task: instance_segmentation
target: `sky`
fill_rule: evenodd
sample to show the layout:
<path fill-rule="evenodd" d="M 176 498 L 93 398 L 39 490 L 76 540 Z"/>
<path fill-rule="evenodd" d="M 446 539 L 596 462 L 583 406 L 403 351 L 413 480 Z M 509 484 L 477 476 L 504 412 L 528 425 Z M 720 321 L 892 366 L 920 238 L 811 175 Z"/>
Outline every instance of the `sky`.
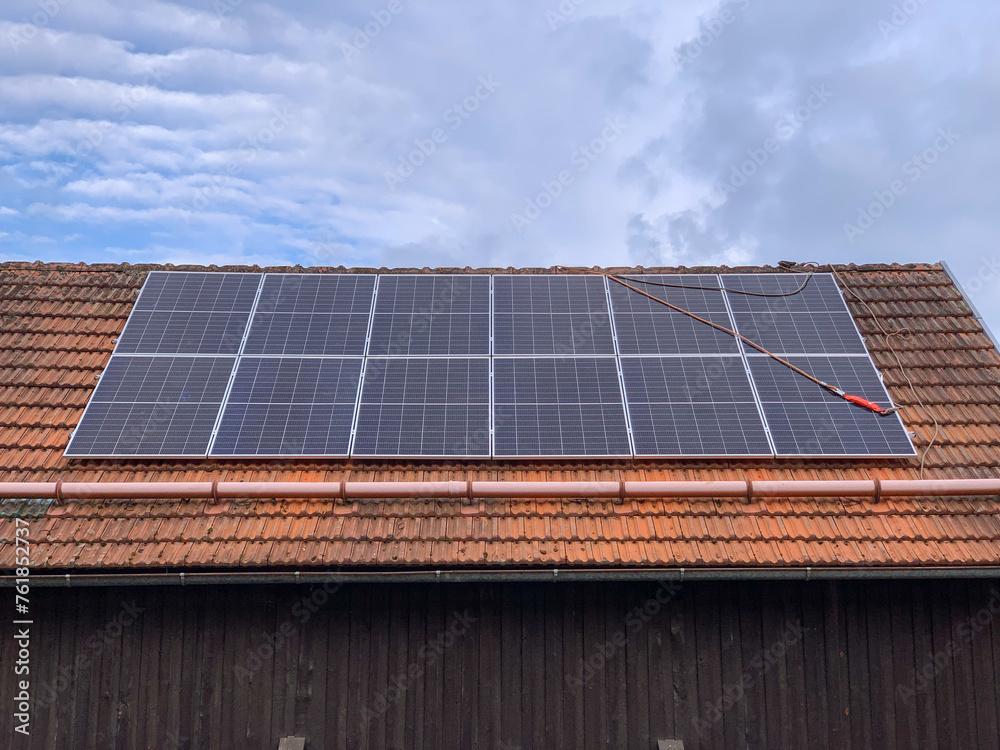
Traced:
<path fill-rule="evenodd" d="M 834 4 L 790 0 L 548 0 L 261 2 L 250 0 L 4 0 L 0 8 L 0 260 L 347 266 L 476 266 L 773 264 L 780 260 L 855 263 L 945 261 L 995 331 L 1000 330 L 1000 4 L 993 0 L 843 0 Z"/>

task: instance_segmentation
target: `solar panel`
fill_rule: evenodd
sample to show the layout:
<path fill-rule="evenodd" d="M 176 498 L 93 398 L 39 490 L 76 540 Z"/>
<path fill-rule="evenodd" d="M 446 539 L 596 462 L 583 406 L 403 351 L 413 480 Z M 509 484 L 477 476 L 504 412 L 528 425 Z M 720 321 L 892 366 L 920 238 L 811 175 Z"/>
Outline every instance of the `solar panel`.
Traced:
<path fill-rule="evenodd" d="M 229 311 L 250 312 L 260 283 L 260 274 L 205 272 L 171 272 L 153 271 L 148 274 L 141 293 L 134 306 L 135 310 L 171 311 L 175 310 L 208 312 Z"/>
<path fill-rule="evenodd" d="M 101 456 L 204 456 L 235 360 L 235 357 L 162 357 L 115 355 L 108 364 L 65 453 L 69 457 Z"/>
<path fill-rule="evenodd" d="M 260 275 L 251 274 L 186 272 L 151 272 L 116 346 L 116 353 L 178 354 L 237 354 L 260 282 Z"/>
<path fill-rule="evenodd" d="M 735 337 L 656 302 L 617 282 L 609 281 L 618 347 L 621 354 L 688 354 L 739 353 L 739 348 Z M 642 275 L 626 277 L 629 283 L 642 291 L 729 329 L 734 328 L 717 275 Z M 656 284 L 669 284 L 675 286 L 665 287 Z"/>
<path fill-rule="evenodd" d="M 727 294 L 738 332 L 776 354 L 833 353 L 868 354 L 832 274 L 813 274 L 799 294 L 780 297 L 757 297 L 734 293 Z M 807 279 L 806 274 L 724 274 L 722 278 L 725 288 L 762 294 L 787 294 L 799 288 Z M 754 351 L 749 347 L 745 347 L 748 352 Z"/>
<path fill-rule="evenodd" d="M 494 452 L 496 456 L 525 457 L 557 455 L 578 456 L 629 456 L 631 451 L 616 361 L 613 357 L 597 358 L 562 357 L 558 358 L 497 358 L 494 362 Z"/>
<path fill-rule="evenodd" d="M 826 455 L 913 456 L 914 449 L 897 414 L 882 416 L 849 403 L 797 374 L 782 364 L 764 355 L 748 356 L 749 366 L 778 455 Z M 820 379 L 886 407 L 890 406 L 890 399 L 873 365 L 867 356 L 801 356 L 786 358 L 793 364 Z"/>
<path fill-rule="evenodd" d="M 742 358 L 738 355 L 707 357 L 621 357 L 621 365 L 636 455 L 652 456 L 689 455 L 720 456 L 763 456 L 772 454 L 766 432 Z"/>
<path fill-rule="evenodd" d="M 109 364 L 66 451 L 66 456 L 425 456 L 448 457 L 651 456 L 910 456 L 914 450 L 898 416 L 880 417 L 841 400 L 729 336 L 616 283 L 595 275 L 275 274 L 156 272 L 149 274 Z M 742 334 L 845 390 L 887 405 L 888 397 L 832 275 L 776 274 L 633 275 L 630 282 L 647 293 Z M 768 295 L 795 293 L 789 296 L 745 296 L 736 290 Z"/>
<path fill-rule="evenodd" d="M 264 358 L 243 356 L 240 360 L 219 425 L 218 432 L 210 451 L 210 455 L 271 456 L 294 455 L 325 456 L 347 456 L 362 365 L 362 358 Z"/>
<path fill-rule="evenodd" d="M 424 274 L 420 275 L 385 275 L 380 278 L 374 313 L 368 354 L 378 356 L 489 354 L 490 338 L 490 276 Z"/>
<path fill-rule="evenodd" d="M 615 352 L 604 279 L 596 276 L 566 275 L 499 275 L 494 277 L 494 354 L 569 355 L 592 354 L 611 354 Z"/>
<path fill-rule="evenodd" d="M 259 300 L 250 325 L 244 350 L 245 354 L 304 355 L 344 356 L 364 354 L 365 344 L 375 284 L 375 275 L 345 274 L 266 274 Z"/>
<path fill-rule="evenodd" d="M 412 358 L 367 358 L 352 453 L 357 456 L 488 456 L 490 423 L 489 358 Z"/>

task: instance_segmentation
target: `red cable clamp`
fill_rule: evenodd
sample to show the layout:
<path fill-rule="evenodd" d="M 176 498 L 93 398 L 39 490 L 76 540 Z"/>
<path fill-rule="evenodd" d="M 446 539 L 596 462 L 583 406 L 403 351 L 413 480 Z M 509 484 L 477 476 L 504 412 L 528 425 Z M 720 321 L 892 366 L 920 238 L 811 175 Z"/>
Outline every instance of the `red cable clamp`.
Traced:
<path fill-rule="evenodd" d="M 877 404 L 862 397 L 848 394 L 844 394 L 843 398 L 848 401 L 863 407 L 878 414 L 882 414 L 885 410 Z"/>

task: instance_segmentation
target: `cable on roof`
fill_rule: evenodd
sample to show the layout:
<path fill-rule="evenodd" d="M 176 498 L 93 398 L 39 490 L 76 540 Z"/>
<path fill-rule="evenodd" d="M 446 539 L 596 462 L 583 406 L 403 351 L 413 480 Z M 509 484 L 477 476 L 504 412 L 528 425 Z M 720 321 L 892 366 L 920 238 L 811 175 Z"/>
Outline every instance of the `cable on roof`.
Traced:
<path fill-rule="evenodd" d="M 940 424 L 933 411 L 924 403 L 906 369 L 898 352 L 892 344 L 892 336 L 899 336 L 904 339 L 908 338 L 913 332 L 908 328 L 902 327 L 890 332 L 883 326 L 874 310 L 859 294 L 846 284 L 834 266 L 830 264 L 829 269 L 838 281 L 839 285 L 855 298 L 860 305 L 871 315 L 873 321 L 884 337 L 884 344 L 893 356 L 900 371 L 907 383 L 914 399 L 924 413 L 932 420 L 934 427 L 934 433 L 921 452 L 918 478 L 923 479 L 926 455 L 936 443 L 940 433 Z M 807 265 L 818 266 L 815 261 L 798 265 Z"/>
<path fill-rule="evenodd" d="M 631 279 L 595 269 L 557 266 L 569 270 L 603 276 L 649 299 L 732 336 L 773 359 L 787 368 L 845 400 L 881 416 L 885 416 L 899 411 L 897 407 L 884 408 L 874 402 L 857 395 L 848 394 L 836 385 L 825 382 L 739 333 L 729 328 L 706 319 L 634 286 L 630 283 Z M 804 283 L 795 294 L 800 292 L 806 287 Z M 702 287 L 687 287 L 696 290 Z M 731 291 L 722 287 L 722 292 Z M 777 296 L 790 296 L 788 293 Z"/>
<path fill-rule="evenodd" d="M 722 287 L 711 287 L 691 286 L 637 279 L 632 276 L 622 276 L 630 282 L 661 287 L 695 290 L 710 291 L 718 291 L 744 295 L 748 296 L 770 298 L 778 298 L 794 296 L 802 292 L 809 283 L 814 273 L 810 271 L 801 285 L 795 291 L 780 293 L 773 293 L 753 292 Z"/>

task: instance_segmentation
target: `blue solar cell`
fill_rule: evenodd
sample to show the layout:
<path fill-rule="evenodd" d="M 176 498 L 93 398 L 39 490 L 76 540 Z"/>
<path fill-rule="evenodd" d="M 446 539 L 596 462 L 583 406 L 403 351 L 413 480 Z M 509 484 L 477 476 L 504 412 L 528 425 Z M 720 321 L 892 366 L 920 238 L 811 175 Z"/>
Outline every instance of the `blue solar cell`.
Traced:
<path fill-rule="evenodd" d="M 562 355 L 611 354 L 615 351 L 604 281 L 602 277 L 575 275 L 503 275 L 494 277 L 494 354 L 558 354 Z"/>
<path fill-rule="evenodd" d="M 116 354 L 237 354 L 249 319 L 249 312 L 186 312 L 134 311 L 130 316 L 116 348 Z"/>
<path fill-rule="evenodd" d="M 357 456 L 380 455 L 403 456 L 489 456 L 489 360 L 485 358 L 404 358 L 396 359 L 368 358 L 366 366 L 352 454 Z"/>
<path fill-rule="evenodd" d="M 250 312 L 261 280 L 261 274 L 201 272 L 165 272 L 155 271 L 149 273 L 134 309 L 140 311 L 232 312 Z"/>
<path fill-rule="evenodd" d="M 832 276 L 828 274 L 814 274 L 799 294 L 779 297 L 758 297 L 735 293 L 728 295 L 738 333 L 776 354 L 846 353 L 866 355 L 867 351 Z M 762 294 L 789 294 L 799 288 L 807 279 L 805 274 L 723 274 L 725 288 Z M 753 348 L 745 346 L 746 351 L 753 352 Z"/>
<path fill-rule="evenodd" d="M 524 457 L 553 455 L 583 456 L 588 455 L 630 455 L 627 426 L 615 358 L 541 358 L 495 359 L 494 364 L 494 451 L 497 456 Z"/>
<path fill-rule="evenodd" d="M 265 278 L 244 348 L 246 354 L 350 356 L 364 353 L 375 282 L 374 275 L 336 274 L 268 274 Z"/>
<path fill-rule="evenodd" d="M 116 354 L 108 364 L 66 451 L 67 456 L 110 456 L 205 455 L 213 426 L 222 402 L 226 386 L 235 363 L 235 357 L 165 357 L 131 356 Z"/>
<path fill-rule="evenodd" d="M 369 274 L 266 274 L 257 306 L 257 313 L 340 314 L 368 314 L 370 310 L 376 277 Z"/>
<path fill-rule="evenodd" d="M 635 291 L 637 289 L 716 324 L 730 329 L 734 327 L 728 311 L 718 276 L 712 275 L 679 274 L 630 276 L 625 278 L 634 290 L 613 281 L 609 281 L 619 351 L 623 354 L 692 354 L 739 353 L 739 348 L 735 337 L 650 299 Z M 658 286 L 666 283 L 673 286 Z"/>
<path fill-rule="evenodd" d="M 755 402 L 753 390 L 741 356 L 707 357 L 622 357 L 621 363 L 636 455 L 652 456 L 705 455 L 759 456 L 772 454 L 765 428 Z"/>
<path fill-rule="evenodd" d="M 380 276 L 368 354 L 378 356 L 489 354 L 489 329 L 490 285 L 488 276 L 458 275 L 393 275 Z"/>
<path fill-rule="evenodd" d="M 362 358 L 260 358 L 243 356 L 240 361 L 211 451 L 211 455 L 295 455 L 346 456 L 349 450 L 350 436 L 362 365 Z"/>
<path fill-rule="evenodd" d="M 882 416 L 847 402 L 834 394 L 802 377 L 772 358 L 761 355 L 748 357 L 751 372 L 778 455 L 832 455 L 913 456 L 914 450 L 904 427 L 896 414 Z M 787 358 L 792 364 L 827 382 L 886 407 L 890 405 L 889 397 L 873 365 L 867 356 L 805 356 Z"/>

